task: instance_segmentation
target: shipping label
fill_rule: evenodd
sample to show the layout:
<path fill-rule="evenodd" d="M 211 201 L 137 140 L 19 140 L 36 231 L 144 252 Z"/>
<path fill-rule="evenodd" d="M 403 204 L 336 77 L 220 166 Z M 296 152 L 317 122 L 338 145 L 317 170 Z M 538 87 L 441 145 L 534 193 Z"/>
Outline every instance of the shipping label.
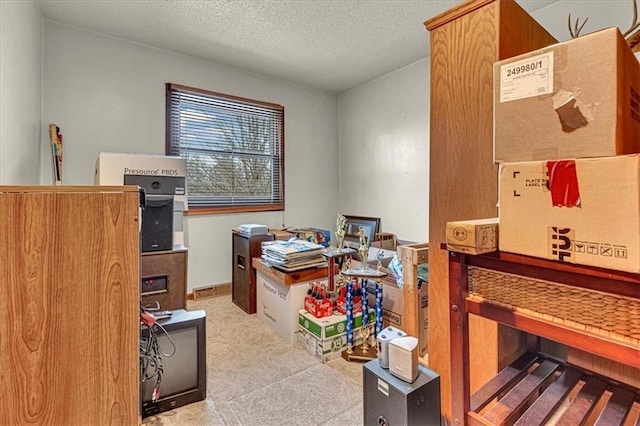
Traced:
<path fill-rule="evenodd" d="M 502 103 L 521 99 L 553 93 L 553 66 L 554 62 L 553 50 L 546 53 L 500 66 L 500 102 Z"/>

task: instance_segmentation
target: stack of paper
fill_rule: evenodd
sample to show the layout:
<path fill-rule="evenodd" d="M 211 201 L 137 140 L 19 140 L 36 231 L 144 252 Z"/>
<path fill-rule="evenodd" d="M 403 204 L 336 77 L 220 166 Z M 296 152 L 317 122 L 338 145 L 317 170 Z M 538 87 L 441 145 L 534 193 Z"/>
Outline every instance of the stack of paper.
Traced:
<path fill-rule="evenodd" d="M 262 243 L 262 260 L 270 266 L 288 272 L 314 267 L 326 267 L 327 263 L 322 254 L 325 248 L 321 245 L 304 240 L 298 239 L 293 239 L 286 241 L 277 240 Z"/>

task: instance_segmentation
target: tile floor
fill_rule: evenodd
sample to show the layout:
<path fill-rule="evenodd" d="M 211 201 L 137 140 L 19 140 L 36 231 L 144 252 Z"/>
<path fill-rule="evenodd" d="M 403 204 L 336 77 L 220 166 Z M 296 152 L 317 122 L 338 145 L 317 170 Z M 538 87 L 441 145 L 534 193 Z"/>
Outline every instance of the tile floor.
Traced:
<path fill-rule="evenodd" d="M 333 425 L 338 426 L 363 425 L 362 384 L 362 363 L 347 363 L 341 358 L 323 365 L 298 344 L 290 345 L 254 315 L 249 315 L 232 303 L 230 295 L 187 303 L 189 310 L 204 309 L 207 314 L 207 396 L 206 400 L 144 419 L 143 425 L 248 425 Z"/>

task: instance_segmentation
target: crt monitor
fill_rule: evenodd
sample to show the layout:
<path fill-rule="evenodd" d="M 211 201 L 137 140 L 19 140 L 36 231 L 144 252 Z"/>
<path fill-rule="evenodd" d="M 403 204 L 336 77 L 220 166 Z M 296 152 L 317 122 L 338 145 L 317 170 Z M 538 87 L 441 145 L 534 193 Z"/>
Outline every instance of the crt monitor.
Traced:
<path fill-rule="evenodd" d="M 162 359 L 163 372 L 158 400 L 152 401 L 152 395 L 156 382 L 155 378 L 141 382 L 142 417 L 146 417 L 195 402 L 206 399 L 206 314 L 203 310 L 191 311 L 180 309 L 173 311 L 169 318 L 156 321 L 167 331 L 168 337 L 159 327 L 154 326 L 158 341 L 160 352 L 167 354 L 173 353 L 173 346 L 170 341 L 169 336 L 175 347 L 175 353 L 170 357 L 161 355 Z M 141 348 L 149 337 L 149 329 L 141 324 Z M 148 376 L 152 371 L 147 371 Z"/>

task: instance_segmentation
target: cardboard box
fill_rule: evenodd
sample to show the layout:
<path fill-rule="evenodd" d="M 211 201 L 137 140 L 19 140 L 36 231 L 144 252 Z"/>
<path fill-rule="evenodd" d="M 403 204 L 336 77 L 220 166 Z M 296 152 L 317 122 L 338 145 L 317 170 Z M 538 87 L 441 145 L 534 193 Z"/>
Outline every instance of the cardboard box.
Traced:
<path fill-rule="evenodd" d="M 640 155 L 622 156 L 551 162 L 502 163 L 499 174 L 500 186 L 499 192 L 500 202 L 500 250 L 567 262 L 640 273 Z"/>
<path fill-rule="evenodd" d="M 392 326 L 403 330 L 404 304 L 404 300 L 403 289 L 397 285 L 396 280 L 389 270 L 389 275 L 385 277 L 381 280 L 383 287 L 383 299 L 382 303 L 383 313 L 383 327 Z M 423 284 L 418 292 L 419 304 L 419 318 L 420 329 L 419 336 L 413 336 L 419 338 L 420 352 L 420 356 L 424 356 L 427 352 L 428 346 L 428 285 Z M 367 284 L 368 302 L 370 307 L 375 307 L 375 284 L 371 282 Z"/>
<path fill-rule="evenodd" d="M 471 254 L 479 254 L 496 251 L 498 247 L 498 230 L 499 218 L 489 218 L 487 219 L 481 219 L 462 221 L 453 221 L 447 223 L 446 231 L 447 249 L 453 251 Z"/>
<path fill-rule="evenodd" d="M 298 339 L 298 313 L 304 306 L 304 300 L 311 281 L 290 285 L 283 285 L 277 282 L 270 277 L 264 275 L 258 270 L 256 276 L 256 313 L 258 318 L 273 329 L 290 344 L 294 344 Z"/>
<path fill-rule="evenodd" d="M 512 162 L 570 158 L 601 157 L 640 152 L 640 65 L 617 28 L 613 27 L 501 61 L 494 64 L 494 161 L 499 162 Z"/>
<path fill-rule="evenodd" d="M 94 185 L 124 185 L 124 175 L 159 176 L 181 178 L 186 178 L 186 163 L 184 159 L 176 156 L 145 154 L 116 153 L 100 152 L 95 164 L 95 168 Z M 182 207 L 179 211 L 188 210 L 188 200 L 186 188 L 182 188 L 182 190 L 174 193 L 174 203 L 179 203 Z"/>
<path fill-rule="evenodd" d="M 273 234 L 275 240 L 282 240 L 286 241 L 295 236 L 293 233 L 285 230 L 269 229 L 269 233 Z"/>
<path fill-rule="evenodd" d="M 173 227 L 173 248 L 182 247 L 185 243 L 183 225 L 183 212 L 188 210 L 188 195 L 186 185 L 186 163 L 184 159 L 176 156 L 145 154 L 113 153 L 99 152 L 95 165 L 94 185 L 124 185 L 125 175 L 146 176 L 155 176 L 167 178 L 176 178 L 171 180 L 181 182 L 176 187 L 173 194 L 174 204 Z"/>
<path fill-rule="evenodd" d="M 298 312 L 298 325 L 320 339 L 325 340 L 339 335 L 346 332 L 346 315 L 338 314 L 334 314 L 328 317 L 317 318 L 303 309 Z M 354 322 L 354 331 L 362 326 L 362 317 L 361 313 L 353 314 Z M 369 308 L 369 323 L 375 322 L 375 313 L 373 308 Z"/>
<path fill-rule="evenodd" d="M 330 231 L 314 228 L 305 228 L 303 229 L 295 229 L 291 230 L 299 239 L 303 239 L 323 246 L 328 247 L 331 239 L 331 235 Z"/>
<path fill-rule="evenodd" d="M 381 265 L 386 268 L 396 254 L 396 250 L 389 250 L 377 247 L 371 246 L 367 254 L 367 263 L 371 266 L 368 266 L 375 269 L 379 260 Z"/>
<path fill-rule="evenodd" d="M 340 357 L 342 352 L 346 349 L 347 342 L 346 333 L 343 333 L 333 337 L 324 340 L 319 338 L 301 326 L 299 328 L 299 343 L 310 353 L 316 357 L 320 362 L 324 363 Z M 362 339 L 356 334 L 354 337 L 354 345 L 359 345 L 362 343 Z"/>
<path fill-rule="evenodd" d="M 374 247 L 381 248 L 387 250 L 394 251 L 395 253 L 398 243 L 398 242 L 395 234 L 389 233 L 376 233 L 376 240 L 371 243 L 369 247 Z"/>

